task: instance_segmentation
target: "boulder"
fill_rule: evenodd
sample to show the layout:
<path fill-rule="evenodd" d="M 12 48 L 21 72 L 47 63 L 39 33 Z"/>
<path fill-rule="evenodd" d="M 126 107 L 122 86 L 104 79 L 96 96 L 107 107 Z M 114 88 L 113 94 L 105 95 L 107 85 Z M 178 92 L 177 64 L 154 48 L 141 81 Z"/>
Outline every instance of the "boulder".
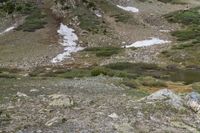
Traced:
<path fill-rule="evenodd" d="M 177 108 L 182 108 L 183 106 L 183 100 L 180 96 L 176 94 L 172 91 L 168 89 L 164 89 L 160 90 L 146 97 L 146 100 L 150 102 L 155 101 L 163 101 L 167 102 Z"/>
<path fill-rule="evenodd" d="M 70 107 L 74 105 L 74 101 L 73 101 L 72 97 L 66 96 L 68 95 L 60 94 L 54 94 L 49 96 L 51 100 L 49 103 L 50 106 L 55 106 L 66 107 Z"/>
<path fill-rule="evenodd" d="M 193 110 L 194 111 L 198 113 L 200 113 L 200 94 L 196 92 L 192 92 L 188 94 L 185 99 L 186 106 L 187 106 Z"/>

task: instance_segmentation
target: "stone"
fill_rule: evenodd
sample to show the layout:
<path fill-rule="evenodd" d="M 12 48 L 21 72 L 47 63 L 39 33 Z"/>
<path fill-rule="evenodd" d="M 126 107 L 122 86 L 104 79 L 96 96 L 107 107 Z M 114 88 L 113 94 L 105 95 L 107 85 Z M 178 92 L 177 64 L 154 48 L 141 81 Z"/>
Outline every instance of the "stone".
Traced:
<path fill-rule="evenodd" d="M 48 96 L 52 99 L 49 104 L 51 106 L 55 106 L 66 107 L 70 107 L 74 105 L 74 102 L 72 98 L 66 95 L 60 94 L 55 94 Z"/>
<path fill-rule="evenodd" d="M 165 101 L 177 108 L 183 108 L 183 99 L 179 96 L 177 95 L 172 91 L 168 89 L 163 89 L 161 90 L 160 90 L 146 97 L 146 100 L 149 101 Z"/>
<path fill-rule="evenodd" d="M 187 106 L 197 113 L 200 113 L 200 94 L 196 92 L 192 92 L 188 94 L 185 99 L 186 101 L 186 106 Z"/>
<path fill-rule="evenodd" d="M 55 117 L 45 123 L 45 126 L 51 126 L 56 124 L 60 122 L 62 120 L 58 117 Z"/>
<path fill-rule="evenodd" d="M 35 92 L 39 92 L 39 90 L 37 89 L 31 89 L 30 92 L 34 93 Z"/>
<path fill-rule="evenodd" d="M 16 95 L 19 97 L 28 97 L 26 94 L 19 92 L 18 91 Z"/>
<path fill-rule="evenodd" d="M 114 119 L 118 119 L 120 117 L 115 113 L 113 113 L 107 116 L 111 117 L 110 118 Z"/>

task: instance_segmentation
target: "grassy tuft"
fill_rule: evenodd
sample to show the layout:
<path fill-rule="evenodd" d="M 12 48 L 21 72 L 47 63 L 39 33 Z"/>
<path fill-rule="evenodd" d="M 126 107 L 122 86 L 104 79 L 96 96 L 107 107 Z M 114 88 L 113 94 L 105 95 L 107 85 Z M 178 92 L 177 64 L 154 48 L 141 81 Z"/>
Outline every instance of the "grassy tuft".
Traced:
<path fill-rule="evenodd" d="M 182 0 L 157 0 L 164 3 L 178 4 L 187 4 Z"/>
<path fill-rule="evenodd" d="M 93 47 L 91 48 L 86 48 L 85 51 L 91 52 L 96 54 L 97 57 L 107 57 L 111 56 L 115 54 L 118 54 L 120 52 L 121 48 L 115 47 Z"/>
<path fill-rule="evenodd" d="M 44 25 L 48 23 L 45 21 L 45 16 L 39 9 L 35 9 L 27 18 L 26 16 L 25 22 L 23 24 L 16 28 L 16 30 L 20 30 L 29 32 L 33 32 L 38 29 L 44 28 Z"/>

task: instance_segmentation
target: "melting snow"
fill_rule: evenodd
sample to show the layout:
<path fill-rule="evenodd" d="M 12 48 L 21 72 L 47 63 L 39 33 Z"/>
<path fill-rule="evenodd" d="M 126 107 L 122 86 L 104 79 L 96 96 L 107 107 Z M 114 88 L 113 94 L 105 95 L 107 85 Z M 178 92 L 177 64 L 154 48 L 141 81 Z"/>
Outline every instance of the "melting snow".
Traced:
<path fill-rule="evenodd" d="M 94 14 L 98 17 L 102 17 L 103 16 L 99 13 L 96 13 Z"/>
<path fill-rule="evenodd" d="M 135 47 L 142 47 L 149 46 L 153 45 L 160 44 L 170 43 L 172 41 L 162 40 L 158 38 L 152 38 L 148 40 L 146 40 L 138 41 L 130 45 L 127 45 L 126 48 Z"/>
<path fill-rule="evenodd" d="M 129 6 L 125 7 L 118 5 L 117 6 L 117 7 L 123 9 L 123 10 L 135 13 L 139 12 L 139 9 L 135 8 L 136 7 L 131 7 Z"/>
<path fill-rule="evenodd" d="M 171 30 L 160 30 L 160 32 L 167 33 L 171 32 L 169 31 Z"/>
<path fill-rule="evenodd" d="M 73 32 L 75 32 L 74 29 L 70 28 L 65 25 L 61 23 L 60 28 L 57 32 L 59 33 L 59 35 L 63 37 L 63 42 L 60 43 L 61 45 L 65 47 L 64 50 L 64 52 L 60 54 L 59 54 L 54 58 L 50 61 L 53 63 L 55 63 L 62 62 L 64 59 L 71 58 L 71 54 L 75 52 L 77 52 L 81 50 L 83 50 L 83 48 L 78 46 L 78 44 L 76 43 L 78 40 L 78 36 Z"/>
<path fill-rule="evenodd" d="M 15 27 L 16 26 L 12 26 L 6 29 L 2 32 L 0 32 L 0 36 L 1 35 L 10 31 L 14 29 Z"/>

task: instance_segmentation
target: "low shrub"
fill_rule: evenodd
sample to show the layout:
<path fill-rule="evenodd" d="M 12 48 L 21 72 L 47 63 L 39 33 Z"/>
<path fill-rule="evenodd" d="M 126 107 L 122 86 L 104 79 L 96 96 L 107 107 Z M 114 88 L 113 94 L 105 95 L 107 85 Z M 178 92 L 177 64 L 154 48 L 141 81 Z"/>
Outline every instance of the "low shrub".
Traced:
<path fill-rule="evenodd" d="M 45 15 L 38 9 L 39 10 L 34 10 L 27 18 L 26 16 L 25 22 L 23 24 L 16 28 L 16 30 L 20 30 L 29 32 L 33 32 L 38 29 L 44 28 L 44 25 L 48 23 L 45 21 Z"/>
<path fill-rule="evenodd" d="M 111 56 L 115 54 L 118 54 L 120 52 L 121 48 L 115 47 L 94 47 L 92 48 L 86 48 L 85 51 L 91 52 L 96 54 L 97 57 L 107 57 Z"/>

